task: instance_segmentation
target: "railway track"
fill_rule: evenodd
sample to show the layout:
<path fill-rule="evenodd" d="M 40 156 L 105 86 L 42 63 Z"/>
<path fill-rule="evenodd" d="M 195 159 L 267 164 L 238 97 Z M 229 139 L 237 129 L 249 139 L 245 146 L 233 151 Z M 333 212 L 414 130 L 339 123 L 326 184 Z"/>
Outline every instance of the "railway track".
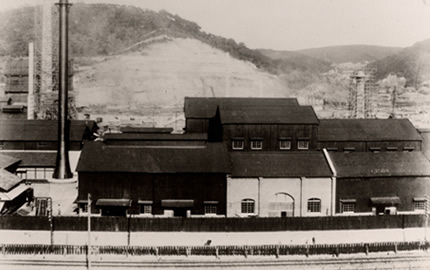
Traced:
<path fill-rule="evenodd" d="M 223 269 L 227 268 L 234 269 L 315 269 L 334 270 L 371 269 L 430 269 L 430 254 L 421 252 L 410 254 L 375 254 L 372 256 L 352 256 L 334 257 L 322 256 L 308 257 L 290 256 L 282 256 L 277 259 L 272 257 L 251 256 L 247 258 L 236 256 L 222 257 L 218 259 L 212 258 L 193 256 L 184 258 L 184 257 L 157 257 L 113 256 L 94 257 L 91 263 L 92 268 L 97 269 L 173 269 L 204 269 L 208 268 L 213 269 Z M 24 256 L 19 256 L 10 255 L 6 256 L 0 256 L 0 269 L 4 270 L 31 269 L 87 269 L 87 262 L 85 256 L 44 256 L 40 255 Z"/>

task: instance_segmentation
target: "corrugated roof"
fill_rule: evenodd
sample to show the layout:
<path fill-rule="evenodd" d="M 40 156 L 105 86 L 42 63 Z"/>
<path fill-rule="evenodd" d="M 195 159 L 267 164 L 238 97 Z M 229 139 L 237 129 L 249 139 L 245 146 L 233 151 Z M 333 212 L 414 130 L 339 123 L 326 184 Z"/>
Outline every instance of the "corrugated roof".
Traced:
<path fill-rule="evenodd" d="M 55 167 L 56 163 L 56 155 L 57 155 L 56 151 L 49 152 L 47 151 L 13 151 L 7 152 L 9 151 L 5 151 L 1 153 L 3 153 L 8 156 L 21 160 L 19 167 Z"/>
<path fill-rule="evenodd" d="M 7 168 L 15 164 L 20 162 L 20 159 L 13 157 L 9 155 L 1 154 L 0 152 L 0 168 L 6 169 Z"/>
<path fill-rule="evenodd" d="M 256 153 L 248 152 L 232 153 L 232 177 L 274 177 L 278 178 L 283 177 L 331 177 L 332 174 L 323 153 L 314 151 L 316 152 L 290 152 L 286 153 L 260 152 Z"/>
<path fill-rule="evenodd" d="M 422 139 L 419 133 L 408 119 L 321 119 L 318 131 L 318 141 L 370 141 L 393 140 L 406 140 L 421 141 Z"/>
<path fill-rule="evenodd" d="M 166 134 L 144 133 L 107 133 L 103 135 L 103 139 L 107 141 L 112 140 L 118 140 L 139 141 L 207 141 L 208 137 L 207 133 L 173 134 Z"/>
<path fill-rule="evenodd" d="M 213 98 L 191 97 L 185 97 L 184 108 L 185 118 L 211 118 L 215 116 L 217 107 L 223 105 L 231 106 L 236 107 L 251 107 L 292 106 L 299 106 L 297 99 L 293 98 L 233 98 L 229 97 L 221 98 Z"/>
<path fill-rule="evenodd" d="M 57 135 L 58 129 L 58 122 L 54 120 L 0 120 L 0 141 L 57 141 L 58 139 Z M 79 121 L 71 121 L 70 132 L 70 141 L 83 141 L 85 134 L 90 134 L 90 130 L 89 126 L 93 126 L 91 122 Z"/>
<path fill-rule="evenodd" d="M 153 173 L 203 173 L 207 172 L 216 173 L 225 173 L 229 172 L 230 165 L 226 149 L 222 144 L 211 145 L 206 148 L 148 148 L 132 146 L 112 146 L 106 145 L 100 142 L 89 142 L 84 145 L 78 164 L 77 171 L 80 172 L 130 172 Z"/>
<path fill-rule="evenodd" d="M 293 106 L 271 107 L 235 107 L 225 106 L 221 105 L 220 108 L 221 123 L 224 124 L 318 124 L 319 121 L 312 107 L 310 106 Z"/>
<path fill-rule="evenodd" d="M 22 179 L 16 175 L 5 170 L 0 168 L 0 190 L 1 190 L 5 192 L 9 191 L 12 188 L 18 184 L 22 181 Z"/>
<path fill-rule="evenodd" d="M 338 177 L 375 177 L 398 176 L 430 176 L 430 161 L 426 159 L 421 152 L 381 152 L 377 153 L 367 152 L 355 152 L 351 153 L 335 152 L 328 152 L 333 161 Z"/>

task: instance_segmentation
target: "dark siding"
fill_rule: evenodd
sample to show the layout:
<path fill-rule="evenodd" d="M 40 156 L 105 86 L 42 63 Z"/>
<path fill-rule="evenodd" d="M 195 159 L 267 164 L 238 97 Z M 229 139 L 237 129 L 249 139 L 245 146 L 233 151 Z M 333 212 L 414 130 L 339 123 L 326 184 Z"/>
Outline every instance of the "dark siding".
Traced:
<path fill-rule="evenodd" d="M 209 119 L 186 119 L 186 132 L 189 133 L 204 133 L 208 132 L 209 123 Z"/>
<path fill-rule="evenodd" d="M 148 200 L 153 201 L 153 214 L 162 214 L 161 200 L 166 199 L 190 199 L 194 200 L 194 207 L 191 214 L 204 214 L 203 201 L 218 201 L 218 214 L 226 214 L 226 174 L 205 174 L 201 173 L 191 174 L 154 174 L 132 173 L 89 173 L 79 172 L 79 200 L 86 200 L 88 192 L 90 192 L 94 201 L 100 198 L 125 198 L 133 200 L 132 209 L 132 213 L 138 213 L 137 200 Z"/>
<path fill-rule="evenodd" d="M 356 199 L 355 212 L 371 212 L 370 197 L 387 197 L 398 196 L 402 203 L 397 207 L 398 211 L 413 211 L 413 198 L 418 197 L 423 197 L 430 192 L 430 177 L 382 177 L 378 178 L 337 178 L 336 203 L 336 212 L 340 213 L 340 199 Z"/>

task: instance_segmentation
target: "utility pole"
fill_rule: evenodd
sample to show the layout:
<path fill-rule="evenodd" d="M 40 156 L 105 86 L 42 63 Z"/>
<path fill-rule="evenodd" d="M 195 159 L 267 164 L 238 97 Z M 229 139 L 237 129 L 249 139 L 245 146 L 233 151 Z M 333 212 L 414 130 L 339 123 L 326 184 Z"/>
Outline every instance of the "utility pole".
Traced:
<path fill-rule="evenodd" d="M 91 195 L 92 194 L 88 193 L 87 198 L 87 206 L 88 212 L 87 210 L 88 215 L 87 224 L 88 231 L 87 250 L 87 269 L 90 270 L 91 268 L 91 203 L 92 205 L 91 199 Z"/>
<path fill-rule="evenodd" d="M 425 197 L 425 222 L 424 229 L 425 233 L 424 237 L 425 245 L 427 245 L 427 231 L 429 215 L 430 202 L 429 197 L 427 194 Z"/>

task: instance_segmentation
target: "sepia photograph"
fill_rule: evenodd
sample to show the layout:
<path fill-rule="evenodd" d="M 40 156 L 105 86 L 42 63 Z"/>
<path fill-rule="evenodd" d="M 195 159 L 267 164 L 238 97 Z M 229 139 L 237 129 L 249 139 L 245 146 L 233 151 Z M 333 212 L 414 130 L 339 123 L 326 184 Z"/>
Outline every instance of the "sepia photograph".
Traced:
<path fill-rule="evenodd" d="M 429 270 L 430 263 L 430 0 L 0 0 L 0 270 L 182 269 L 353 270 Z"/>

